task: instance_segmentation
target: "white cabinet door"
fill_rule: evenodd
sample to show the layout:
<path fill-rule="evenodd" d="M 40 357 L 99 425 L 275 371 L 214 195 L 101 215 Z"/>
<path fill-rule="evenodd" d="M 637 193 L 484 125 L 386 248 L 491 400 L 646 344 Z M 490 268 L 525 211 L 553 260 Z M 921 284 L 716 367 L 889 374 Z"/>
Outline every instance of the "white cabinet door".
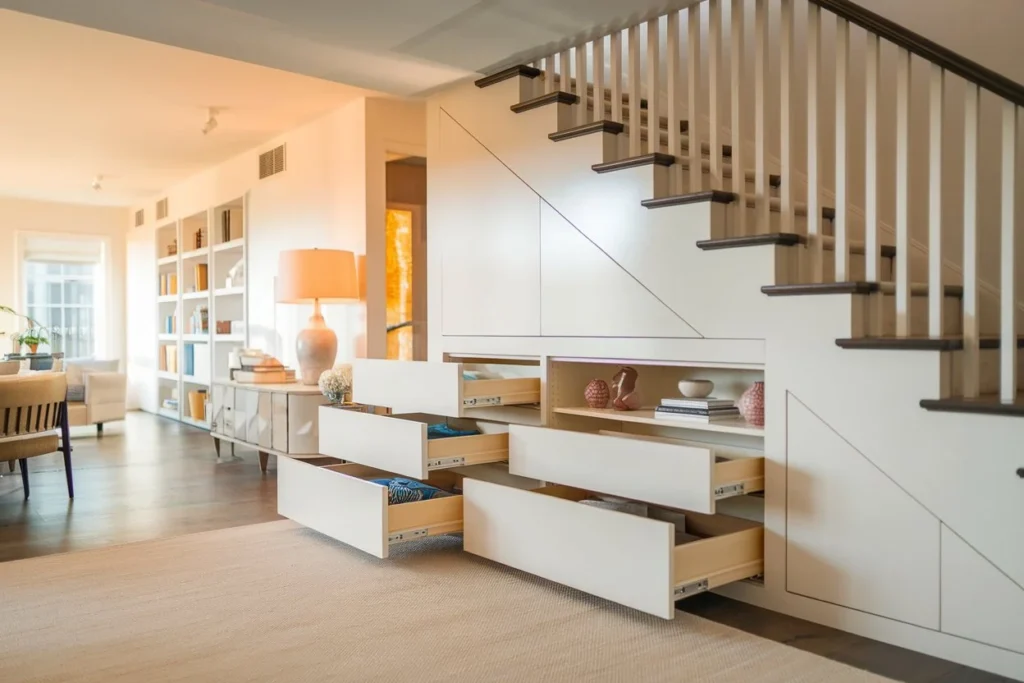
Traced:
<path fill-rule="evenodd" d="M 271 418 L 272 448 L 277 451 L 286 453 L 288 450 L 288 396 L 285 394 L 276 393 L 272 394 L 271 405 Z"/>
<path fill-rule="evenodd" d="M 288 454 L 319 454 L 318 410 L 320 405 L 327 403 L 326 398 L 320 394 L 313 395 L 288 395 Z"/>
<path fill-rule="evenodd" d="M 234 413 L 233 418 L 235 438 L 245 441 L 249 441 L 248 434 L 248 430 L 250 419 L 255 417 L 258 395 L 253 390 L 248 390 L 236 389 L 234 399 Z"/>
<path fill-rule="evenodd" d="M 222 385 L 214 385 L 212 393 L 212 410 L 211 431 L 216 434 L 223 434 L 229 436 L 234 436 L 234 431 L 232 418 L 234 391 L 233 387 Z"/>
<path fill-rule="evenodd" d="M 272 394 L 268 392 L 258 392 L 257 414 L 255 422 L 256 430 L 256 436 L 255 443 L 262 448 L 270 448 L 272 445 Z"/>

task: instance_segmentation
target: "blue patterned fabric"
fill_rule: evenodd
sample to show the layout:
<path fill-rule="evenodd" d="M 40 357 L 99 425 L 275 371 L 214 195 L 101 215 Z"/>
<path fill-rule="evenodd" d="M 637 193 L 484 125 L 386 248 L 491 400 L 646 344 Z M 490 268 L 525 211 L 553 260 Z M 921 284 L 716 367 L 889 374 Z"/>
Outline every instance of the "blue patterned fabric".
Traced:
<path fill-rule="evenodd" d="M 388 504 L 393 505 L 450 496 L 449 493 L 435 487 L 414 480 L 403 478 L 394 478 L 392 479 L 371 479 L 373 483 L 388 487 Z"/>
<path fill-rule="evenodd" d="M 478 435 L 480 432 L 474 429 L 464 430 L 457 429 L 443 423 L 433 424 L 428 426 L 428 439 L 435 439 L 474 435 Z"/>

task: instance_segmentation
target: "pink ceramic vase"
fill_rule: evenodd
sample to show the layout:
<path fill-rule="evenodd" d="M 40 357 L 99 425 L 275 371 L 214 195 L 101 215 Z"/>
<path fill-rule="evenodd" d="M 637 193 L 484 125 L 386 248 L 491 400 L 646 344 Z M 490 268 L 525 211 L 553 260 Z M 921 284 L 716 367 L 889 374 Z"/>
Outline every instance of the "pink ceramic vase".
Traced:
<path fill-rule="evenodd" d="M 606 408 L 610 397 L 610 389 L 608 385 L 604 380 L 598 379 L 592 379 L 585 388 L 584 397 L 589 408 Z"/>
<path fill-rule="evenodd" d="M 737 406 L 741 414 L 748 423 L 757 426 L 763 426 L 765 422 L 764 413 L 764 382 L 758 381 L 746 390 L 739 400 Z"/>

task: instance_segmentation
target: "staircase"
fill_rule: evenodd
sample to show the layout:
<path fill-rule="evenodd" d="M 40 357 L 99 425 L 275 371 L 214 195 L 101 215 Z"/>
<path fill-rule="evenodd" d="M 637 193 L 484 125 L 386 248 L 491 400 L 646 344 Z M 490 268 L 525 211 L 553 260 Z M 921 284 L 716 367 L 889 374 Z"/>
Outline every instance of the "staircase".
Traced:
<path fill-rule="evenodd" d="M 444 336 L 496 339 L 602 337 L 612 359 L 627 337 L 704 340 L 737 365 L 753 361 L 732 351 L 747 341 L 763 340 L 767 403 L 765 592 L 738 586 L 734 595 L 767 607 L 995 671 L 1024 677 L 1024 541 L 1015 527 L 1024 514 L 1024 408 L 1017 242 L 1019 120 L 1023 88 L 844 0 L 706 1 L 557 50 L 478 80 L 476 90 L 437 98 L 434 134 L 442 143 L 439 174 L 449 172 L 448 159 L 476 159 L 478 167 L 451 176 L 466 187 L 464 212 L 502 212 L 511 225 L 541 212 L 541 280 L 553 272 L 569 281 L 583 270 L 573 251 L 578 243 L 629 275 L 657 302 L 680 316 L 642 327 L 643 316 L 627 309 L 610 312 L 625 320 L 607 332 L 587 320 L 608 313 L 584 288 L 528 292 L 541 300 L 539 324 L 519 317 L 512 299 L 506 317 L 487 319 L 485 332 L 447 318 L 452 288 L 446 279 Z M 512 230 L 492 252 L 458 251 L 454 259 L 479 259 L 481 293 L 470 294 L 466 304 L 494 301 L 485 279 L 517 278 L 501 257 L 535 240 Z M 911 63 L 925 62 L 929 73 L 927 107 L 912 105 Z M 474 233 L 448 229 L 448 212 L 430 218 L 445 228 L 445 268 L 452 268 L 450 246 Z M 548 223 L 581 234 L 573 244 L 544 235 Z M 927 149 L 911 148 L 911 130 L 929 131 Z M 495 355 L 515 353 L 516 343 L 487 342 Z M 835 65 L 824 59 L 823 45 L 835 45 Z M 519 296 L 510 285 L 500 296 Z"/>

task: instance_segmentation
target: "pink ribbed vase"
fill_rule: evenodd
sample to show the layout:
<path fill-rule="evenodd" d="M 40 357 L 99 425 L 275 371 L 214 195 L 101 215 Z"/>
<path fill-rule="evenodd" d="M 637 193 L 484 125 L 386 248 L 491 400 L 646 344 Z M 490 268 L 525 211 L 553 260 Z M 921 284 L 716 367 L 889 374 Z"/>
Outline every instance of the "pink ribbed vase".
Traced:
<path fill-rule="evenodd" d="M 610 397 L 610 389 L 608 385 L 604 380 L 598 379 L 592 379 L 585 389 L 584 395 L 587 405 L 591 408 L 606 408 Z"/>
<path fill-rule="evenodd" d="M 757 426 L 763 426 L 765 422 L 764 411 L 764 381 L 757 381 L 743 393 L 737 404 L 740 413 L 748 423 Z"/>

